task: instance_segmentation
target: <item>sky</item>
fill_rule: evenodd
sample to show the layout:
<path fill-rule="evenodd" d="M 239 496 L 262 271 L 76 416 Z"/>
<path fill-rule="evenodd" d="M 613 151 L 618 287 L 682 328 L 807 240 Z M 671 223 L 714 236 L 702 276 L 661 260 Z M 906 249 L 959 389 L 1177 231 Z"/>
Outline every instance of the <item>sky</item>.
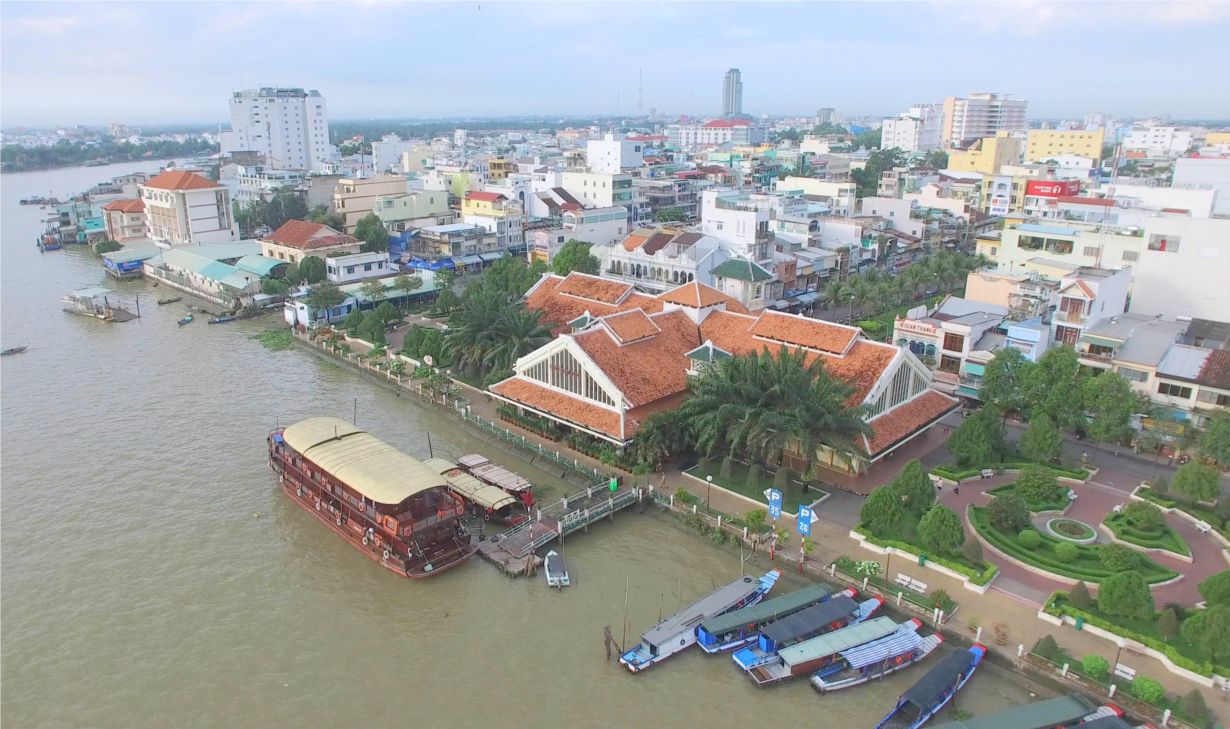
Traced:
<path fill-rule="evenodd" d="M 0 2 L 0 125 L 226 122 L 232 90 L 279 85 L 318 89 L 327 99 L 332 119 L 534 115 L 592 115 L 636 112 L 639 69 L 643 70 L 644 107 L 668 114 L 719 114 L 723 76 L 730 67 L 741 68 L 746 114 L 808 115 L 825 106 L 849 115 L 893 116 L 918 103 L 991 90 L 1027 99 L 1030 118 L 1079 118 L 1092 111 L 1142 118 L 1167 112 L 1176 118 L 1230 118 L 1230 2 L 1027 2 L 758 3 L 728 2 L 526 3 L 479 0 L 453 3 L 227 3 L 223 2 L 57 3 Z"/>

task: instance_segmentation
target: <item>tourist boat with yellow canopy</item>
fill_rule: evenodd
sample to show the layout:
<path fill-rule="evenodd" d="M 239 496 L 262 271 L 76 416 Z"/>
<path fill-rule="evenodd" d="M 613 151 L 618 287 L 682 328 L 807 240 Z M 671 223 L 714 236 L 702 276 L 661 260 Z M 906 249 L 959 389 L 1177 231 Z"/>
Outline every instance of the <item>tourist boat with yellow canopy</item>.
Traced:
<path fill-rule="evenodd" d="M 471 512 L 487 521 L 494 521 L 500 524 L 514 525 L 523 521 L 528 517 L 528 511 L 516 497 L 497 487 L 482 482 L 451 462 L 438 458 L 432 458 L 424 462 L 424 466 L 444 477 L 452 491 L 463 498 L 469 506 Z"/>

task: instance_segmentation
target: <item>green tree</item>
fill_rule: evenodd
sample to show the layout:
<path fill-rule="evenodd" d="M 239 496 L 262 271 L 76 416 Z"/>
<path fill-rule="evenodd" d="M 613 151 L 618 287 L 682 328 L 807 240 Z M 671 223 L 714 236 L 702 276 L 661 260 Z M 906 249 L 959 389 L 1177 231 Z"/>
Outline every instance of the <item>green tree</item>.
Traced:
<path fill-rule="evenodd" d="M 1219 497 L 1221 490 L 1218 480 L 1219 476 L 1216 467 L 1201 464 L 1193 460 L 1180 467 L 1173 477 L 1171 483 L 1171 492 L 1194 501 L 1211 501 Z"/>
<path fill-rule="evenodd" d="M 918 533 L 927 548 L 940 555 L 947 555 L 954 554 L 960 547 L 965 538 L 964 531 L 961 520 L 957 513 L 947 506 L 941 504 L 933 507 L 923 516 L 918 525 Z"/>
<path fill-rule="evenodd" d="M 389 301 L 383 301 L 375 310 L 375 314 L 383 323 L 387 324 L 396 320 L 401 316 L 398 310 Z"/>
<path fill-rule="evenodd" d="M 1164 516 L 1160 509 L 1153 503 L 1146 501 L 1134 501 L 1122 510 L 1123 517 L 1135 528 L 1146 531 L 1152 531 L 1164 525 Z"/>
<path fill-rule="evenodd" d="M 450 328 L 445 338 L 446 348 L 455 357 L 457 365 L 473 375 L 480 377 L 493 370 L 511 369 L 515 360 L 551 341 L 550 329 L 540 322 L 542 311 L 529 309 L 503 292 L 489 291 L 481 287 L 473 291 L 468 291 L 450 320 Z"/>
<path fill-rule="evenodd" d="M 659 211 L 655 217 L 655 220 L 660 223 L 679 222 L 684 222 L 688 220 L 687 214 L 681 208 L 668 208 Z"/>
<path fill-rule="evenodd" d="M 354 237 L 364 242 L 360 248 L 361 252 L 387 252 L 389 238 L 388 233 L 379 217 L 373 212 L 360 219 L 355 228 Z"/>
<path fill-rule="evenodd" d="M 308 291 L 305 301 L 310 308 L 315 311 L 326 311 L 338 307 L 348 298 L 333 282 L 325 280 L 312 284 Z"/>
<path fill-rule="evenodd" d="M 1161 613 L 1158 622 L 1158 630 L 1163 636 L 1165 640 L 1169 641 L 1179 634 L 1180 628 L 1179 620 L 1176 611 L 1172 608 L 1168 608 Z"/>
<path fill-rule="evenodd" d="M 1208 605 L 1230 605 L 1230 569 L 1208 577 L 1199 584 L 1198 591 Z"/>
<path fill-rule="evenodd" d="M 387 296 L 387 290 L 382 280 L 376 279 L 367 279 L 360 284 L 359 293 L 370 302 L 374 309 L 378 302 L 382 300 Z"/>
<path fill-rule="evenodd" d="M 283 278 L 289 284 L 293 287 L 298 285 L 303 280 L 298 263 L 290 262 L 286 266 Z"/>
<path fill-rule="evenodd" d="M 575 240 L 568 240 L 553 259 L 553 270 L 556 275 L 565 276 L 574 271 L 587 274 L 596 275 L 600 273 L 600 261 L 589 252 L 592 245 Z"/>
<path fill-rule="evenodd" d="M 443 291 L 451 290 L 457 278 L 457 273 L 455 268 L 447 267 L 443 267 L 433 272 L 434 280 L 435 284 Z"/>
<path fill-rule="evenodd" d="M 862 148 L 871 149 L 876 149 L 881 146 L 882 138 L 882 130 L 876 129 L 867 129 L 855 135 L 851 143 L 854 149 Z"/>
<path fill-rule="evenodd" d="M 1089 435 L 1095 440 L 1095 458 L 1100 442 L 1117 442 L 1132 432 L 1131 419 L 1135 410 L 1136 396 L 1131 384 L 1121 375 L 1111 370 L 1085 380 L 1082 396 L 1085 409 L 1090 417 L 1087 427 Z"/>
<path fill-rule="evenodd" d="M 719 471 L 719 479 L 724 483 L 731 484 L 734 459 L 732 455 L 727 455 L 722 459 Z"/>
<path fill-rule="evenodd" d="M 549 272 L 549 266 L 539 259 L 528 265 L 523 259 L 515 257 L 503 257 L 486 270 L 483 277 L 484 290 L 505 292 L 515 299 L 521 299 L 531 287 L 540 280 L 543 274 Z"/>
<path fill-rule="evenodd" d="M 339 232 L 343 231 L 344 225 L 344 219 L 340 214 L 329 212 L 329 206 L 325 204 L 321 204 L 314 207 L 308 218 L 310 222 L 325 225 Z"/>
<path fill-rule="evenodd" d="M 642 449 L 648 448 L 648 444 L 655 444 L 653 449 L 659 453 L 654 462 L 659 462 L 665 457 L 678 455 L 693 450 L 695 442 L 688 423 L 680 416 L 677 410 L 667 410 L 654 413 L 644 420 L 636 435 L 634 445 L 639 459 L 642 455 Z"/>
<path fill-rule="evenodd" d="M 113 252 L 120 250 L 123 246 L 116 241 L 108 239 L 97 242 L 93 247 L 93 250 L 96 255 Z"/>
<path fill-rule="evenodd" d="M 1230 465 L 1230 410 L 1221 410 L 1213 415 L 1201 436 L 1199 444 L 1201 453 L 1205 456 L 1224 466 Z"/>
<path fill-rule="evenodd" d="M 1035 529 L 1023 529 L 1018 536 L 1018 541 L 1021 546 L 1027 549 L 1031 550 L 1040 546 L 1042 541 L 1041 536 Z"/>
<path fill-rule="evenodd" d="M 1030 513 L 1023 499 L 1015 493 L 1007 493 L 993 497 L 987 508 L 991 523 L 999 530 L 1008 533 L 1015 533 L 1030 525 Z"/>
<path fill-rule="evenodd" d="M 901 497 L 912 511 L 921 513 L 930 507 L 935 501 L 936 489 L 926 472 L 918 459 L 912 459 L 902 469 L 893 481 L 891 486 Z"/>
<path fill-rule="evenodd" d="M 966 419 L 949 438 L 946 444 L 948 450 L 959 466 L 981 465 L 992 461 L 1002 446 L 1003 438 L 1003 427 L 998 410 L 992 405 L 987 405 Z"/>
<path fill-rule="evenodd" d="M 1184 621 L 1181 628 L 1181 635 L 1193 645 L 1202 647 L 1215 662 L 1223 663 L 1230 658 L 1230 606 L 1223 604 L 1197 611 Z"/>
<path fill-rule="evenodd" d="M 757 493 L 761 491 L 761 475 L 762 467 L 757 463 L 753 463 L 749 466 L 746 484 L 747 488 L 753 493 Z"/>
<path fill-rule="evenodd" d="M 357 334 L 358 328 L 364 323 L 364 314 L 360 309 L 356 307 L 349 312 L 343 323 L 343 328 L 353 334 Z"/>
<path fill-rule="evenodd" d="M 940 170 L 947 168 L 949 157 L 948 153 L 940 150 L 935 150 L 930 152 L 924 157 L 923 164 L 924 166 Z"/>
<path fill-rule="evenodd" d="M 1164 698 L 1165 692 L 1164 688 L 1160 683 L 1155 680 L 1142 675 L 1137 675 L 1133 680 L 1131 685 L 1133 694 L 1142 701 L 1152 704 Z"/>
<path fill-rule="evenodd" d="M 762 509 L 754 509 L 744 513 L 744 521 L 752 530 L 758 530 L 766 523 L 768 514 L 766 510 Z"/>
<path fill-rule="evenodd" d="M 1082 660 L 1082 670 L 1087 676 L 1096 681 L 1100 681 L 1105 678 L 1109 671 L 1109 661 L 1103 657 L 1095 654 L 1088 654 Z"/>
<path fill-rule="evenodd" d="M 1016 491 L 1025 499 L 1036 502 L 1050 500 L 1056 497 L 1061 489 L 1057 480 L 1049 468 L 1035 464 L 1030 464 L 1023 469 L 1016 480 Z"/>
<path fill-rule="evenodd" d="M 260 222 L 275 230 L 290 220 L 296 220 L 306 218 L 308 213 L 304 197 L 295 192 L 281 192 L 274 194 L 266 207 L 260 209 L 264 216 Z"/>
<path fill-rule="evenodd" d="M 879 534 L 891 529 L 898 524 L 902 516 L 902 510 L 900 498 L 892 488 L 882 486 L 873 490 L 864 502 L 860 510 L 860 518 L 862 523 L 875 534 Z"/>
<path fill-rule="evenodd" d="M 1134 571 L 1140 566 L 1140 557 L 1139 553 L 1125 546 L 1111 543 L 1100 547 L 1099 556 L 1102 566 L 1113 573 L 1118 573 Z"/>
<path fill-rule="evenodd" d="M 1049 416 L 1043 413 L 1039 413 L 1032 419 L 1026 432 L 1021 438 L 1019 446 L 1023 454 L 1031 460 L 1040 463 L 1048 463 L 1058 460 L 1064 451 L 1064 438 L 1062 433 L 1055 425 Z"/>
<path fill-rule="evenodd" d="M 393 288 L 402 292 L 405 294 L 409 294 L 415 291 L 422 286 L 422 280 L 419 276 L 403 273 L 396 276 L 393 280 Z"/>
<path fill-rule="evenodd" d="M 375 312 L 371 311 L 364 312 L 362 323 L 358 326 L 358 337 L 374 344 L 381 344 L 386 341 L 385 330 L 385 324 Z"/>
<path fill-rule="evenodd" d="M 327 278 L 325 261 L 317 256 L 306 256 L 299 263 L 299 276 L 310 285 L 323 281 Z"/>
<path fill-rule="evenodd" d="M 794 476 L 793 470 L 787 466 L 783 465 L 775 472 L 773 482 L 773 487 L 784 494 L 789 490 L 793 482 Z"/>
<path fill-rule="evenodd" d="M 1082 609 L 1088 607 L 1091 602 L 1091 597 L 1086 584 L 1082 581 L 1077 581 L 1069 590 L 1067 594 L 1068 601 L 1074 606 Z"/>
<path fill-rule="evenodd" d="M 1180 702 L 1180 709 L 1186 716 L 1197 720 L 1202 723 L 1208 720 L 1209 710 L 1202 693 L 1197 689 L 1193 689 L 1183 696 Z"/>
<path fill-rule="evenodd" d="M 261 282 L 262 293 L 273 296 L 286 296 L 290 290 L 290 284 L 286 281 L 282 279 L 264 278 Z"/>
<path fill-rule="evenodd" d="M 982 546 L 979 540 L 974 537 L 966 538 L 962 550 L 962 555 L 971 565 L 980 569 L 984 562 L 984 554 Z"/>
<path fill-rule="evenodd" d="M 1049 348 L 1038 360 L 1035 367 L 1029 368 L 1025 383 L 1025 390 L 1033 413 L 1041 412 L 1051 417 L 1059 427 L 1077 427 L 1084 422 L 1083 384 L 1084 380 L 1075 350 L 1068 345 Z"/>
<path fill-rule="evenodd" d="M 1098 610 L 1111 617 L 1143 619 L 1151 617 L 1154 609 L 1154 602 L 1147 583 L 1140 572 L 1133 570 L 1118 572 L 1104 579 L 1100 584 L 1097 597 Z"/>

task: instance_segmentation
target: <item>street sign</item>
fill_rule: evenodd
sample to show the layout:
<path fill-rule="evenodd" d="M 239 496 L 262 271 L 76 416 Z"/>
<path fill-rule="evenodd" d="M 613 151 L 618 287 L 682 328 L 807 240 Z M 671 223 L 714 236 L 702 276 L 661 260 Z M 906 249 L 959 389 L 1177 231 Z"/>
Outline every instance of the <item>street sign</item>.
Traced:
<path fill-rule="evenodd" d="M 770 489 L 768 493 L 769 503 L 769 514 L 774 519 L 780 519 L 782 515 L 783 493 L 775 489 Z"/>
<path fill-rule="evenodd" d="M 609 491 L 613 492 L 617 491 L 618 486 L 618 482 L 616 477 L 612 477 L 609 482 Z"/>
<path fill-rule="evenodd" d="M 797 529 L 802 535 L 806 536 L 810 535 L 811 524 L 813 519 L 813 513 L 810 508 L 800 505 L 797 520 Z"/>

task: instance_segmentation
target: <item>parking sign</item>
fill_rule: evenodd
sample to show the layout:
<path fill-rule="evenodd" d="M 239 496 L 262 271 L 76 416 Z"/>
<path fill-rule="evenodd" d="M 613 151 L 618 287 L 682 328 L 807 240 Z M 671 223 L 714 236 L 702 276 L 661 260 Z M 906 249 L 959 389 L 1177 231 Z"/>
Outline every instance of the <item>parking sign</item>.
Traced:
<path fill-rule="evenodd" d="M 770 489 L 769 494 L 769 514 L 774 519 L 781 519 L 782 513 L 783 493 L 775 489 Z"/>
<path fill-rule="evenodd" d="M 811 509 L 805 506 L 800 506 L 797 518 L 797 529 L 803 536 L 809 536 L 813 514 Z"/>

